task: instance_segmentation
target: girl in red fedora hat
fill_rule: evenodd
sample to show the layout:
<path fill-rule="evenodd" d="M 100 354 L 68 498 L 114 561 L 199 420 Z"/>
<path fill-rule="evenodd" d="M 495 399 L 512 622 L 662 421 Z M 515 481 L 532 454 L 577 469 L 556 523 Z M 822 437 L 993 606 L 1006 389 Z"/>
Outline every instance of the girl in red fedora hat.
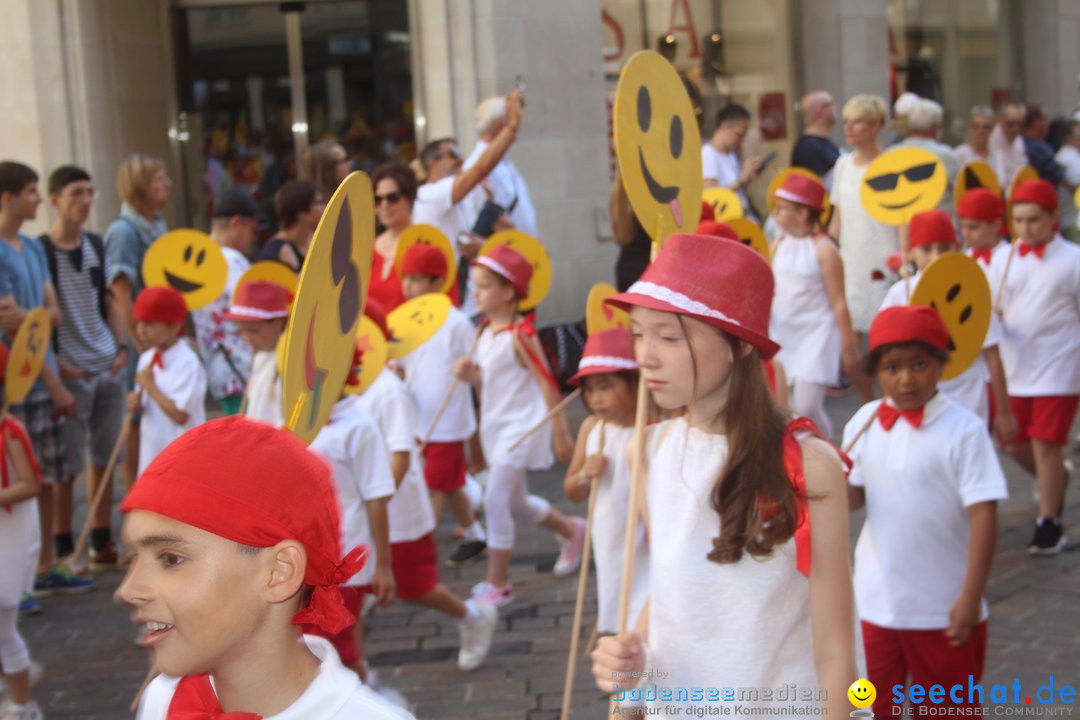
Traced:
<path fill-rule="evenodd" d="M 777 281 L 769 333 L 782 345 L 777 357 L 786 370 L 790 392 L 790 404 L 794 413 L 809 418 L 829 437 L 833 433 L 824 405 L 827 387 L 840 385 L 840 367 L 849 375 L 857 370 L 858 350 L 844 291 L 843 264 L 835 244 L 820 229 L 819 220 L 824 207 L 825 187 L 818 180 L 796 173 L 790 173 L 776 192 L 775 219 L 782 232 L 772 250 L 772 268 Z"/>
<path fill-rule="evenodd" d="M 581 425 L 573 455 L 564 480 L 564 491 L 568 499 L 581 503 L 589 498 L 591 483 L 598 483 L 593 514 L 592 543 L 597 575 L 598 633 L 609 634 L 617 631 L 617 616 L 630 483 L 629 458 L 626 451 L 634 432 L 634 422 L 637 404 L 638 367 L 634 355 L 632 337 L 624 327 L 589 334 L 577 372 L 570 380 L 570 384 L 581 386 L 586 407 L 591 413 Z M 644 526 L 638 530 L 634 555 L 633 585 L 631 590 L 630 615 L 636 618 L 643 606 L 648 586 L 648 565 Z"/>
<path fill-rule="evenodd" d="M 544 498 L 527 494 L 526 471 L 548 468 L 553 464 L 552 445 L 553 433 L 565 436 L 565 445 L 572 444 L 561 412 L 522 442 L 517 441 L 543 419 L 558 389 L 531 325 L 518 312 L 518 302 L 527 295 L 533 267 L 523 255 L 508 246 L 497 245 L 473 261 L 471 284 L 477 309 L 486 316 L 487 324 L 477 340 L 475 358 L 459 358 L 454 367 L 455 376 L 471 384 L 480 396 L 480 441 L 490 470 L 483 500 L 487 523 L 488 577 L 472 589 L 475 598 L 498 607 L 509 603 L 515 598 L 508 574 L 516 517 L 539 524 L 556 534 L 562 547 L 554 568 L 556 575 L 571 574 L 579 564 L 585 524 L 580 518 L 569 518 L 555 509 Z"/>
<path fill-rule="evenodd" d="M 630 700 L 643 698 L 649 706 L 688 708 L 686 688 L 730 686 L 771 687 L 780 683 L 825 690 L 784 703 L 816 712 L 822 704 L 834 714 L 847 713 L 845 694 L 855 672 L 847 495 L 841 456 L 804 417 L 790 423 L 773 402 L 760 369 L 761 358 L 774 355 L 780 347 L 766 335 L 774 281 L 767 262 L 755 251 L 739 243 L 710 237 L 673 235 L 637 283 L 607 301 L 629 310 L 636 357 L 642 377 L 660 409 L 685 413 L 651 428 L 646 438 L 648 475 L 646 492 L 650 563 L 648 608 L 627 636 L 602 638 L 592 655 L 598 687 Z M 771 703 L 759 700 L 745 706 L 767 708 Z"/>
<path fill-rule="evenodd" d="M 289 301 L 286 289 L 273 282 L 255 280 L 242 283 L 237 287 L 232 304 L 224 317 L 235 324 L 240 335 L 253 351 L 251 372 L 245 390 L 242 412 L 246 417 L 279 426 L 284 422 L 281 393 L 282 389 L 281 377 L 278 367 L 277 348 L 289 316 Z"/>

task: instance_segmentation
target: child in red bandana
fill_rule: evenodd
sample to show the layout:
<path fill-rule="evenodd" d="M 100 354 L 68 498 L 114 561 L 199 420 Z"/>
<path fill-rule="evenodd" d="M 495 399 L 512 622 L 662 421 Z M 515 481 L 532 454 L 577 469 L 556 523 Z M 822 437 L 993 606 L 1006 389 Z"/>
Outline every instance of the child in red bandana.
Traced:
<path fill-rule="evenodd" d="M 359 545 L 342 558 L 339 499 L 328 466 L 288 432 L 235 416 L 206 423 L 175 441 L 149 465 L 124 502 L 124 544 L 137 553 L 117 595 L 133 609 L 133 620 L 144 625 L 159 675 L 146 687 L 137 716 L 141 720 L 222 718 L 291 720 L 400 719 L 412 716 L 385 703 L 343 666 L 330 644 L 320 638 L 301 635 L 300 624 L 309 623 L 335 634 L 353 623 L 337 586 L 362 569 L 368 549 Z"/>
<path fill-rule="evenodd" d="M 137 298 L 134 309 L 136 332 L 147 349 L 140 357 L 137 365 L 136 384 L 139 388 L 128 394 L 127 409 L 132 413 L 142 411 L 139 423 L 139 452 L 138 475 L 142 474 L 151 461 L 173 441 L 187 431 L 205 422 L 205 397 L 207 389 L 207 376 L 199 357 L 181 337 L 188 310 L 182 295 L 172 287 L 151 287 L 142 291 Z"/>
<path fill-rule="evenodd" d="M 994 551 L 997 501 L 1007 498 L 1005 479 L 981 419 L 950 400 L 936 388 L 947 359 L 948 329 L 936 310 L 929 307 L 904 305 L 885 308 L 874 318 L 870 330 L 866 369 L 882 386 L 886 399 L 865 404 L 845 427 L 844 447 L 857 440 L 849 454 L 855 465 L 849 477 L 851 509 L 867 506 L 867 516 L 855 550 L 854 588 L 862 626 L 869 681 L 881 689 L 874 704 L 875 717 L 894 716 L 891 688 L 909 683 L 949 686 L 980 681 L 985 659 L 988 609 L 983 597 Z M 947 696 L 941 707 L 959 706 Z"/>

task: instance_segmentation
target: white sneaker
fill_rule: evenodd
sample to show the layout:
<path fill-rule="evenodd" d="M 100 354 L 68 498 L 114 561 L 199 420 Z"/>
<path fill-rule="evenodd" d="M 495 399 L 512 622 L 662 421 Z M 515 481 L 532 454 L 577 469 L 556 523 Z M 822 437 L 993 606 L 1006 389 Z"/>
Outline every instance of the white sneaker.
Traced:
<path fill-rule="evenodd" d="M 35 702 L 31 701 L 24 705 L 18 705 L 10 701 L 6 701 L 0 705 L 0 720 L 44 720 L 44 716 Z"/>
<path fill-rule="evenodd" d="M 508 581 L 506 585 L 502 587 L 497 587 L 486 581 L 482 581 L 473 587 L 472 592 L 472 596 L 478 603 L 495 607 L 501 607 L 514 601 L 516 597 L 511 582 Z"/>
<path fill-rule="evenodd" d="M 553 573 L 557 576 L 566 576 L 577 570 L 580 565 L 586 528 L 586 523 L 584 519 L 573 516 L 572 521 L 575 526 L 574 538 L 567 540 L 558 535 L 561 550 L 553 568 Z"/>
<path fill-rule="evenodd" d="M 498 618 L 498 614 L 495 606 L 480 603 L 470 599 L 465 602 L 469 609 L 475 613 L 475 617 L 470 620 L 468 616 L 458 623 L 460 642 L 460 647 L 458 659 L 458 667 L 463 671 L 470 671 L 479 667 L 486 658 L 489 653 Z"/>

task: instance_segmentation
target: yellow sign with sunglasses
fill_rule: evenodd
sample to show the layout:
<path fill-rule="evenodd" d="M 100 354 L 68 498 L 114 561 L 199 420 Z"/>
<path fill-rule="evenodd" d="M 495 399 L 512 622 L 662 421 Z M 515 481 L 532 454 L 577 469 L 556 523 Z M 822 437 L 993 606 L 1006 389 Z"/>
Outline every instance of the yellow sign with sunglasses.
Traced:
<path fill-rule="evenodd" d="M 860 189 L 860 197 L 863 207 L 872 218 L 882 223 L 895 226 L 906 225 L 914 214 L 937 207 L 944 195 L 947 185 L 946 170 L 940 160 L 928 150 L 912 147 L 899 147 L 881 154 L 867 168 Z"/>

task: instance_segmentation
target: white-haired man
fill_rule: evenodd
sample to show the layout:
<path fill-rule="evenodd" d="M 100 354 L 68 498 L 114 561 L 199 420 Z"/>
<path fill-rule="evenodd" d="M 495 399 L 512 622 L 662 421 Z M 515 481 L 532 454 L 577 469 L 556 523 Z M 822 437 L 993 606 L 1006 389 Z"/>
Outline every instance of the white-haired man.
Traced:
<path fill-rule="evenodd" d="M 492 196 L 491 200 L 504 208 L 509 219 L 516 228 L 532 236 L 537 236 L 536 214 L 525 180 L 508 156 L 504 155 L 488 176 L 486 185 Z M 467 169 L 474 165 L 486 149 L 494 140 L 507 122 L 506 97 L 491 97 L 481 101 L 476 110 L 475 119 L 479 138 L 474 149 L 463 166 Z"/>
<path fill-rule="evenodd" d="M 947 188 L 938 207 L 950 213 L 954 211 L 952 190 L 959 166 L 955 153 L 952 148 L 938 140 L 943 123 L 944 111 L 941 105 L 935 101 L 923 98 L 919 98 L 911 103 L 906 119 L 908 136 L 897 145 L 901 147 L 918 147 L 930 151 L 941 161 L 945 168 L 947 180 Z"/>

